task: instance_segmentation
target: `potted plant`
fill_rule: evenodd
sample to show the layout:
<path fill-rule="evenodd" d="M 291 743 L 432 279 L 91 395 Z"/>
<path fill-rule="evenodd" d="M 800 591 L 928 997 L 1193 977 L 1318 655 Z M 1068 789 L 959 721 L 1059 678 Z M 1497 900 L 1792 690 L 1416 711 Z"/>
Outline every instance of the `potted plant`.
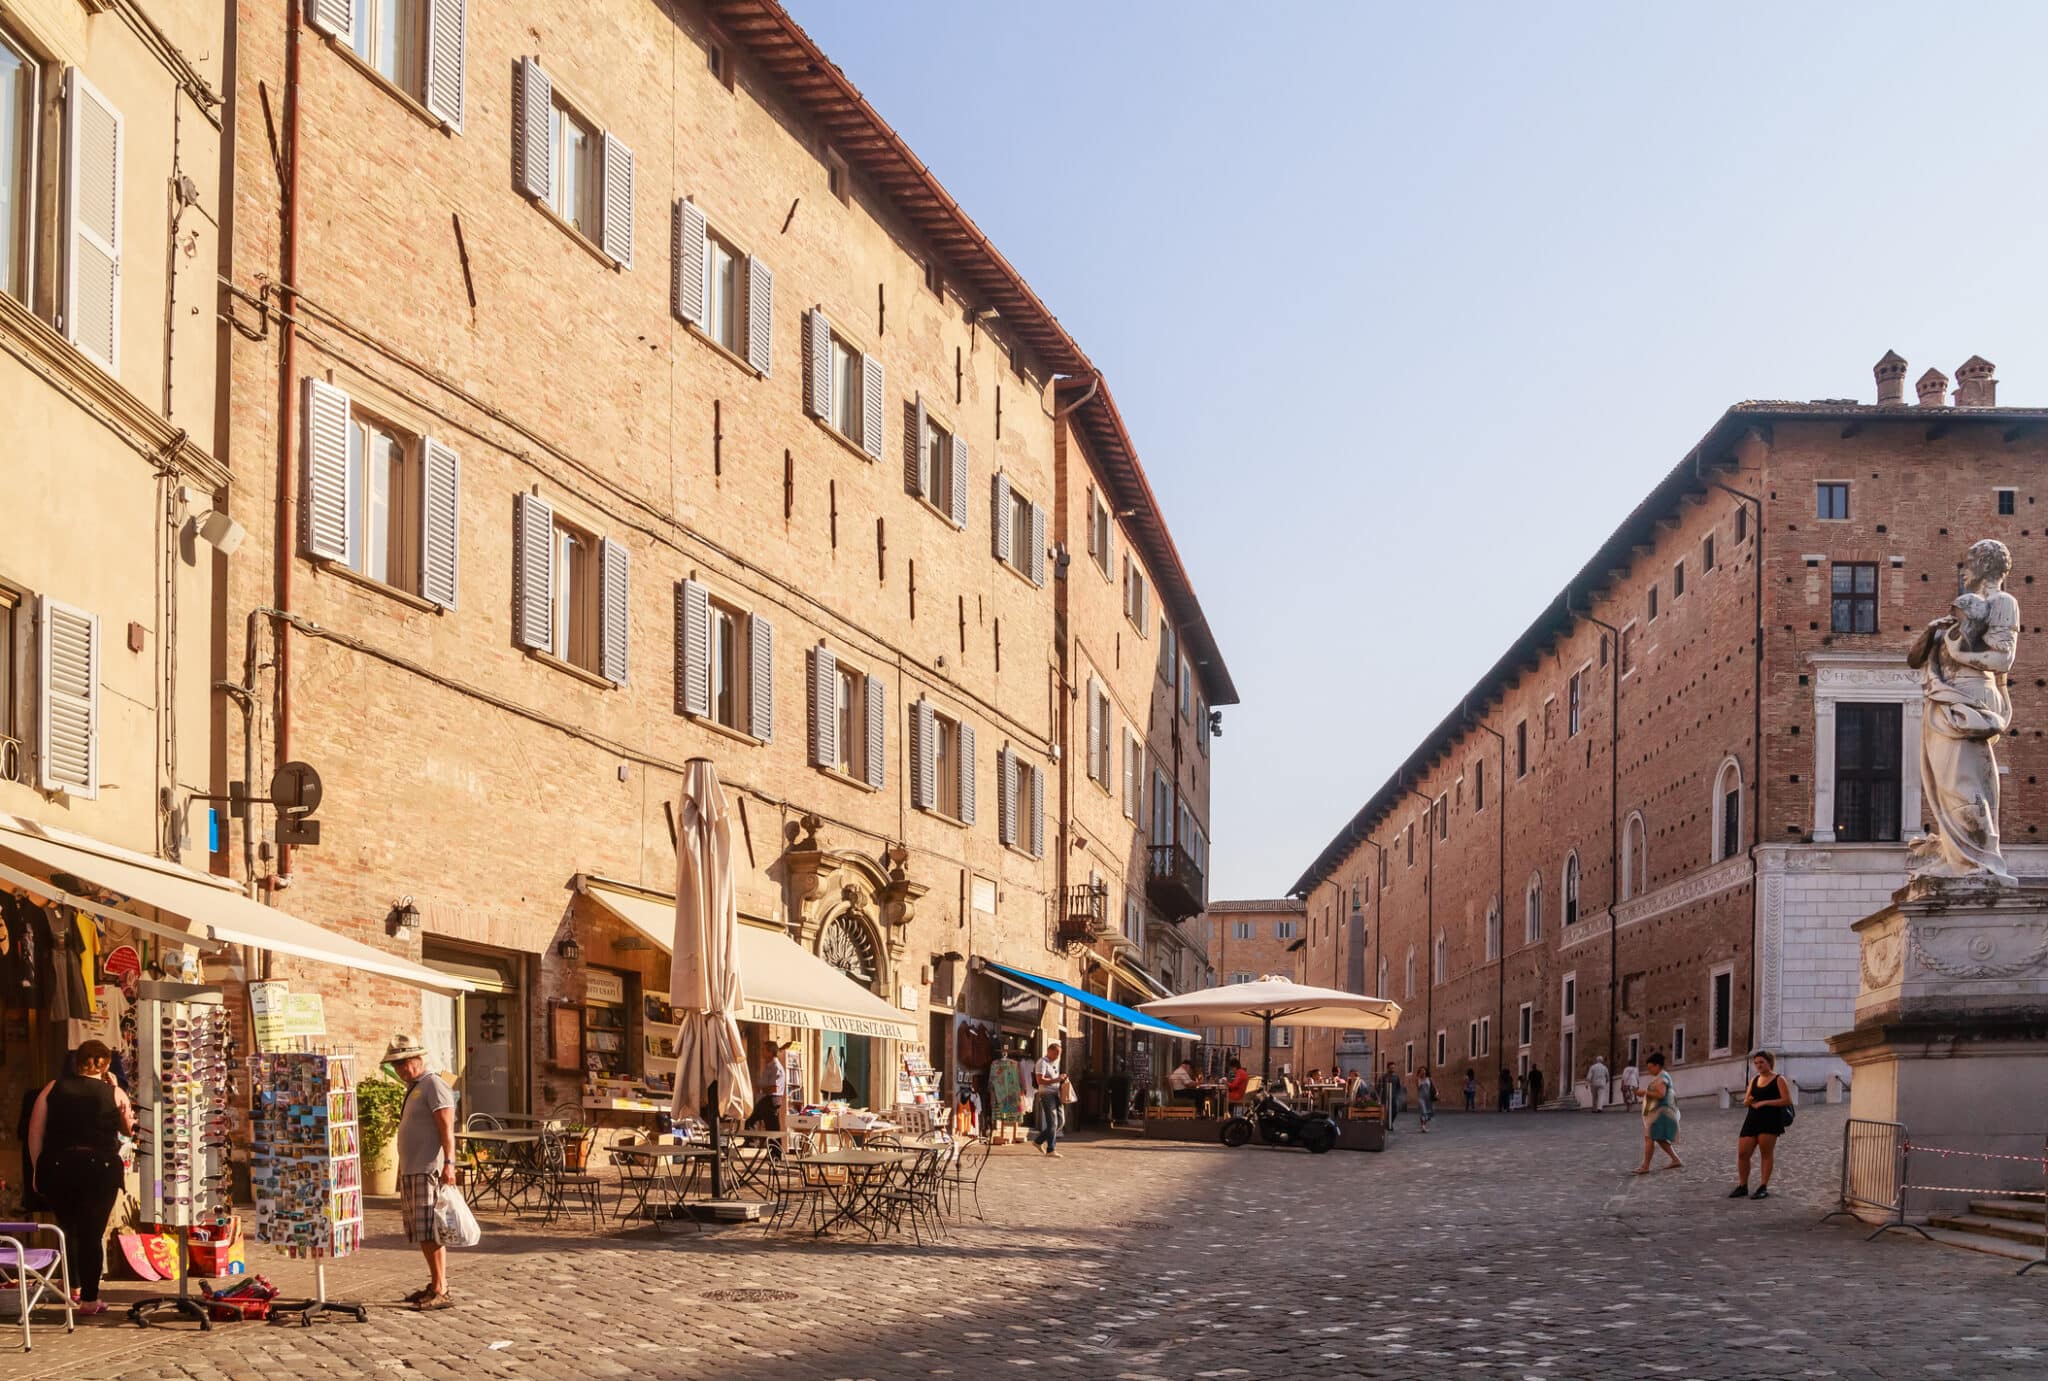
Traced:
<path fill-rule="evenodd" d="M 406 1095 L 406 1086 L 394 1080 L 373 1076 L 359 1081 L 356 1091 L 360 1157 L 362 1162 L 365 1191 L 372 1196 L 388 1196 L 397 1194 L 397 1171 L 394 1142 Z"/>
<path fill-rule="evenodd" d="M 565 1170 L 571 1173 L 585 1171 L 586 1149 L 589 1142 L 589 1125 L 578 1122 L 565 1125 L 561 1130 Z"/>

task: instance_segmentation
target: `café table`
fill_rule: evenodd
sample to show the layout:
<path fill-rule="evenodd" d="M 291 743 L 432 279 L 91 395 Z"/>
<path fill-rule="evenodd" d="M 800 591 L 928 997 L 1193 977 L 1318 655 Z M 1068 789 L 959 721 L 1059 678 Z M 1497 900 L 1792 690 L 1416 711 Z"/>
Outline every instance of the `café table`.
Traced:
<path fill-rule="evenodd" d="M 507 1207 L 513 1206 L 505 1184 L 521 1163 L 530 1164 L 530 1149 L 541 1141 L 543 1133 L 539 1127 L 462 1130 L 455 1133 L 456 1142 L 465 1144 L 474 1153 L 472 1164 L 481 1180 L 471 1198 L 473 1203 L 480 1205 L 485 1198 L 494 1196 Z"/>
<path fill-rule="evenodd" d="M 630 1213 L 638 1214 L 649 1209 L 649 1198 L 668 1198 L 666 1205 L 656 1204 L 651 1215 L 658 1220 L 665 1214 L 674 1217 L 674 1210 L 684 1202 L 701 1166 L 711 1161 L 716 1153 L 707 1145 L 691 1143 L 656 1143 L 647 1145 L 612 1148 L 609 1153 L 614 1163 L 647 1167 L 650 1174 L 629 1180 L 636 1190 L 636 1202 Z"/>
<path fill-rule="evenodd" d="M 872 1218 L 864 1219 L 863 1214 L 874 1207 L 879 1192 L 887 1183 L 890 1170 L 918 1155 L 916 1151 L 843 1149 L 820 1152 L 796 1158 L 809 1183 L 821 1189 L 832 1200 L 833 1214 L 814 1229 L 814 1235 L 822 1235 L 842 1223 L 862 1229 L 872 1240 L 877 1236 Z"/>

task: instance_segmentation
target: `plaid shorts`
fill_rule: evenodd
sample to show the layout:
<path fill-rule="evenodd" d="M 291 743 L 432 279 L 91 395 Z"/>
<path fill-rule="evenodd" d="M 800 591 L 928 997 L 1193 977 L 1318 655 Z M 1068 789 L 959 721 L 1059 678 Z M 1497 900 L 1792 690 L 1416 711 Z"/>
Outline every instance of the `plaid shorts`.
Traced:
<path fill-rule="evenodd" d="M 440 1244 L 440 1227 L 437 1211 L 440 1188 L 440 1174 L 432 1173 L 400 1176 L 400 1184 L 403 1222 L 407 1241 L 413 1244 Z"/>

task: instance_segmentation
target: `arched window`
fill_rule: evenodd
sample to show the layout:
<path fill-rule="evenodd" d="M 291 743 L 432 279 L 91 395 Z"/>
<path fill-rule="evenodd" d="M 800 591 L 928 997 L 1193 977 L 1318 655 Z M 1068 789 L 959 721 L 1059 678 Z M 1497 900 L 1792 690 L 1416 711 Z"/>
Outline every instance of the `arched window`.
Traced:
<path fill-rule="evenodd" d="M 1579 905 L 1581 870 L 1579 857 L 1575 851 L 1567 856 L 1563 872 L 1563 923 L 1568 927 L 1576 923 L 1581 915 Z"/>
<path fill-rule="evenodd" d="M 1712 806 L 1713 834 L 1711 856 L 1716 862 L 1734 856 L 1742 852 L 1742 778 L 1740 764 L 1731 756 L 1724 761 L 1716 775 Z"/>
<path fill-rule="evenodd" d="M 1643 815 L 1638 811 L 1631 813 L 1624 824 L 1622 854 L 1621 899 L 1626 900 L 1644 891 L 1647 885 L 1646 826 Z"/>
<path fill-rule="evenodd" d="M 1434 982 L 1440 986 L 1446 981 L 1448 968 L 1447 961 L 1447 937 L 1441 933 L 1435 938 L 1434 955 Z"/>
<path fill-rule="evenodd" d="M 1525 943 L 1534 943 L 1542 938 L 1542 880 L 1539 872 L 1531 875 L 1526 893 L 1525 912 Z"/>
<path fill-rule="evenodd" d="M 1411 998 L 1416 994 L 1416 957 L 1414 948 L 1411 944 L 1407 950 L 1405 956 L 1404 989 L 1404 996 Z"/>
<path fill-rule="evenodd" d="M 1378 964 L 1377 973 L 1376 994 L 1383 997 L 1388 993 L 1388 962 L 1383 956 Z"/>
<path fill-rule="evenodd" d="M 1489 962 L 1500 959 L 1502 943 L 1500 898 L 1496 895 L 1490 899 L 1487 912 L 1485 934 L 1486 958 Z"/>

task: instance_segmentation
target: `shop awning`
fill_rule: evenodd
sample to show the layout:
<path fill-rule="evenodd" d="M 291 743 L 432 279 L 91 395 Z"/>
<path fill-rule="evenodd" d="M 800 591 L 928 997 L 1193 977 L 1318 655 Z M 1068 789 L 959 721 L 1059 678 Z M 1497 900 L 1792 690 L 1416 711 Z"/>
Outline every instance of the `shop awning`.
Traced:
<path fill-rule="evenodd" d="M 924 1040 L 916 1019 L 896 1008 L 790 939 L 782 929 L 749 923 L 743 918 L 740 928 L 739 955 L 743 1004 L 740 1020 L 909 1042 Z M 585 876 L 578 881 L 579 891 L 668 953 L 673 942 L 675 922 L 674 898 Z"/>
<path fill-rule="evenodd" d="M 441 992 L 469 992 L 473 985 L 249 899 L 232 880 L 200 872 L 19 817 L 0 815 L 0 877 L 37 895 L 136 928 L 204 948 L 239 945 L 365 971 Z"/>
<path fill-rule="evenodd" d="M 1116 978 L 1152 998 L 1160 998 L 1172 995 L 1172 990 L 1160 980 L 1147 973 L 1143 969 L 1121 962 L 1115 962 L 1111 971 Z"/>
<path fill-rule="evenodd" d="M 989 960 L 984 962 L 986 971 L 994 978 L 1013 987 L 1042 996 L 1060 996 L 1073 1000 L 1110 1023 L 1143 1033 L 1199 1041 L 1198 1034 L 1150 1017 L 1139 1011 L 1055 979 Z"/>

